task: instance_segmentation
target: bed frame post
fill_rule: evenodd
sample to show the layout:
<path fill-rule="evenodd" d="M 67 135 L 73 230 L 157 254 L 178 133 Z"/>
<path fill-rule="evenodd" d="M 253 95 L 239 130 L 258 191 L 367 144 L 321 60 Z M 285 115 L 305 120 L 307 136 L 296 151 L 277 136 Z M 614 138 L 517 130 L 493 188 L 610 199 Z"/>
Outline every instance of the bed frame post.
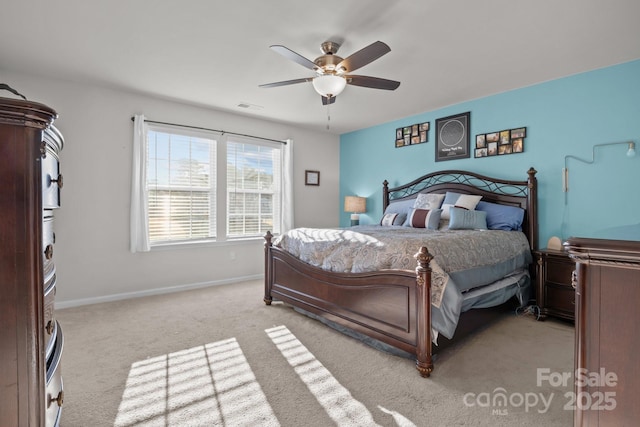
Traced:
<path fill-rule="evenodd" d="M 416 270 L 417 296 L 416 329 L 417 337 L 416 354 L 417 358 L 416 363 L 416 367 L 422 377 L 429 377 L 433 369 L 432 353 L 431 320 L 431 269 L 429 264 L 433 257 L 423 245 L 415 256 L 418 263 Z"/>
<path fill-rule="evenodd" d="M 537 172 L 532 166 L 528 171 L 528 188 L 529 190 L 527 194 L 527 213 L 529 230 L 528 235 L 530 244 L 530 248 L 533 252 L 538 249 L 538 230 L 537 217 L 538 219 L 537 210 L 537 180 L 536 176 Z"/>
<path fill-rule="evenodd" d="M 385 211 L 389 204 L 389 191 L 388 184 L 389 184 L 387 180 L 383 180 L 383 212 Z"/>
<path fill-rule="evenodd" d="M 264 237 L 265 239 L 265 271 L 265 295 L 263 300 L 266 305 L 271 305 L 273 299 L 271 295 L 272 278 L 271 275 L 271 266 L 272 258 L 270 253 L 271 251 L 273 234 L 269 231 L 267 231 Z"/>

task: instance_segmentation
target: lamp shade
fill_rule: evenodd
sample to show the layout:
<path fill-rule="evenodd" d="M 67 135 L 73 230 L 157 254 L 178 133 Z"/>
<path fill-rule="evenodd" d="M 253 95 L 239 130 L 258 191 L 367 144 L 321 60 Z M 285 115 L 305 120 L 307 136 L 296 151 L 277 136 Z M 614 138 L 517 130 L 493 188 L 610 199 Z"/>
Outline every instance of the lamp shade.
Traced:
<path fill-rule="evenodd" d="M 354 196 L 345 196 L 345 212 L 358 213 L 362 213 L 366 212 L 366 198 L 362 197 Z"/>
<path fill-rule="evenodd" d="M 340 76 L 329 74 L 317 76 L 312 81 L 313 86 L 317 93 L 325 97 L 335 97 L 341 93 L 345 88 L 347 83 L 345 78 Z"/>

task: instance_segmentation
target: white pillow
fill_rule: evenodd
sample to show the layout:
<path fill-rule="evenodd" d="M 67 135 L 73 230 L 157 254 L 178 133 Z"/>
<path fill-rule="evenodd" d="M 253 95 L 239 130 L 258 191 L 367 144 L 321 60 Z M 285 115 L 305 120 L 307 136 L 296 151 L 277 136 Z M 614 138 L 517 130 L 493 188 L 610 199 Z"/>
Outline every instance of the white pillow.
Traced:
<path fill-rule="evenodd" d="M 442 194 L 430 193 L 428 194 L 419 194 L 416 199 L 413 207 L 417 209 L 425 209 L 430 210 L 439 209 L 446 195 Z"/>
<path fill-rule="evenodd" d="M 475 208 L 483 196 L 476 195 L 460 194 L 451 192 L 447 192 L 444 200 L 442 206 L 442 219 L 450 219 L 450 214 L 449 209 L 454 206 L 459 207 L 470 210 L 475 210 Z"/>
<path fill-rule="evenodd" d="M 455 202 L 454 206 L 462 208 L 469 210 L 475 210 L 475 209 L 482 197 L 478 195 L 471 195 L 463 194 Z"/>

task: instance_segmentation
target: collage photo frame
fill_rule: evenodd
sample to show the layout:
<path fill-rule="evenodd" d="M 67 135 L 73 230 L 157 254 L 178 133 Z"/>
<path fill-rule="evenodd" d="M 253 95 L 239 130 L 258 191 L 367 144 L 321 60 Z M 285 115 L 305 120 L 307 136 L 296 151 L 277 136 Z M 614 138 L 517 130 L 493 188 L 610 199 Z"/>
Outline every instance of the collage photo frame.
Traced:
<path fill-rule="evenodd" d="M 526 136 L 526 127 L 518 127 L 520 128 L 508 129 L 494 132 L 479 134 L 476 135 L 474 151 L 475 158 L 488 157 L 511 154 L 520 153 L 524 152 L 524 140 Z"/>

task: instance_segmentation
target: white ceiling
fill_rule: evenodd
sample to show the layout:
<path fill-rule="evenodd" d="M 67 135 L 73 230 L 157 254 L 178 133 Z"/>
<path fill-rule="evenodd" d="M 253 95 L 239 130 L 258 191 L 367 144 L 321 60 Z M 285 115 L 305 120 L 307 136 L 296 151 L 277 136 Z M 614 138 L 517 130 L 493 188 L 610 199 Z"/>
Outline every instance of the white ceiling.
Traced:
<path fill-rule="evenodd" d="M 329 40 L 343 43 L 338 55 L 345 57 L 378 40 L 388 43 L 392 51 L 355 73 L 401 81 L 395 92 L 348 86 L 330 108 L 330 132 L 343 133 L 444 107 L 452 104 L 640 58 L 640 0 L 325 0 L 312 2 L 301 0 L 61 0 L 4 0 L 0 16 L 0 82 L 4 82 L 1 71 L 25 72 L 137 91 L 166 98 L 326 131 L 327 111 L 310 83 L 266 89 L 259 84 L 313 76 L 313 72 L 268 49 L 271 44 L 281 44 L 311 60 L 321 55 L 320 43 Z M 252 108 L 239 108 L 242 103 L 251 104 Z"/>

